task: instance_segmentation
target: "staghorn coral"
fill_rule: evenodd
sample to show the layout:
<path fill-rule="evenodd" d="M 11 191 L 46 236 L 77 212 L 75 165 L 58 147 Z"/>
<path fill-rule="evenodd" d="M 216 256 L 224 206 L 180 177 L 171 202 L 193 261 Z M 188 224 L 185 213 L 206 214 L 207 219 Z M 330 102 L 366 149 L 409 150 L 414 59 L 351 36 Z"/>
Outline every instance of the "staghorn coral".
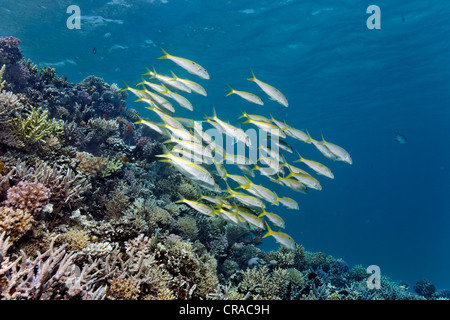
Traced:
<path fill-rule="evenodd" d="M 51 190 L 52 197 L 51 195 L 50 203 L 54 204 L 56 210 L 66 205 L 72 205 L 82 200 L 84 193 L 90 189 L 91 185 L 85 176 L 79 173 L 77 175 L 72 169 L 61 166 L 56 166 L 52 167 L 43 161 L 34 166 L 28 166 L 25 162 L 17 161 L 17 163 L 14 167 L 15 175 L 18 180 L 24 180 L 32 182 L 41 183 Z"/>
<path fill-rule="evenodd" d="M 14 242 L 21 238 L 25 233 L 31 229 L 34 221 L 33 216 L 27 211 L 6 207 L 0 207 L 0 234 L 4 232 L 10 237 L 13 242 Z"/>
<path fill-rule="evenodd" d="M 62 135 L 63 131 L 63 121 L 48 120 L 48 110 L 43 110 L 40 108 L 31 107 L 25 119 L 20 115 L 10 120 L 9 124 L 11 132 L 15 134 L 21 140 L 26 144 L 34 144 L 45 141 L 45 138 L 53 136 L 58 137 Z"/>
<path fill-rule="evenodd" d="M 285 269 L 277 268 L 270 273 L 268 267 L 265 265 L 258 268 L 247 268 L 243 273 L 243 278 L 238 287 L 241 293 L 249 294 L 256 300 L 279 300 L 286 290 L 288 283 L 288 274 Z"/>
<path fill-rule="evenodd" d="M 39 183 L 24 181 L 20 181 L 17 185 L 8 189 L 7 194 L 7 199 L 5 203 L 7 206 L 28 211 L 33 214 L 39 212 L 48 202 L 50 198 L 51 194 L 50 189 Z"/>
<path fill-rule="evenodd" d="M 6 300 L 20 300 L 24 299 L 31 300 L 70 299 L 103 299 L 105 295 L 105 288 L 96 284 L 97 262 L 84 266 L 82 270 L 72 263 L 73 255 L 66 253 L 64 245 L 54 249 L 54 239 L 52 239 L 48 250 L 43 253 L 38 253 L 36 258 L 32 259 L 28 258 L 22 250 L 19 256 L 12 261 L 12 257 L 7 255 L 9 247 L 9 238 L 5 238 L 5 233 L 1 233 L 0 238 L 0 298 Z"/>

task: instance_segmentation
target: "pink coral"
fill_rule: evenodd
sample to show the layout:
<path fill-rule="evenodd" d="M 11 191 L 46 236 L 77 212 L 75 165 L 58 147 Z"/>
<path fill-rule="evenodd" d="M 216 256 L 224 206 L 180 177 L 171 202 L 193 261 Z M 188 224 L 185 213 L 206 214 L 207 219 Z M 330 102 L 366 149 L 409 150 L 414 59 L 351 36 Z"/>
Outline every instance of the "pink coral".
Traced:
<path fill-rule="evenodd" d="M 39 212 L 49 201 L 51 194 L 51 190 L 43 185 L 44 184 L 25 181 L 20 181 L 16 186 L 9 188 L 7 192 L 7 196 L 6 205 L 13 208 L 20 209 L 33 213 Z"/>

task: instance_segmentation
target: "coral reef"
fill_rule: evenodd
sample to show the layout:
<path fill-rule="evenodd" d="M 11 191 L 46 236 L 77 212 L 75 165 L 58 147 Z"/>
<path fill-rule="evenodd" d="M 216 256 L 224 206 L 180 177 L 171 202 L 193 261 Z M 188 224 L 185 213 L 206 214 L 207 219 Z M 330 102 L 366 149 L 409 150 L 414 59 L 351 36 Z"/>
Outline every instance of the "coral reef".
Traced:
<path fill-rule="evenodd" d="M 49 67 L 39 68 L 29 60 L 25 61 L 19 49 L 20 40 L 13 37 L 0 37 L 0 129 L 0 299 L 87 299 L 134 300 L 221 299 L 236 300 L 245 299 L 298 300 L 302 299 L 345 300 L 394 299 L 444 299 L 450 296 L 446 290 L 436 291 L 432 284 L 424 280 L 417 282 L 412 293 L 402 284 L 383 277 L 381 290 L 369 290 L 366 284 L 368 275 L 365 268 L 359 265 L 351 267 L 344 261 L 320 252 L 310 252 L 300 245 L 291 250 L 283 246 L 274 251 L 260 250 L 262 231 L 244 224 L 237 224 L 215 216 L 204 215 L 185 204 L 177 203 L 181 198 L 197 201 L 204 195 L 215 197 L 218 193 L 198 185 L 169 165 L 159 162 L 157 156 L 167 149 L 166 138 L 146 127 L 135 125 L 140 119 L 140 112 L 126 106 L 127 93 L 114 84 L 109 84 L 99 77 L 89 76 L 79 83 L 72 83 L 58 76 L 57 70 Z"/>

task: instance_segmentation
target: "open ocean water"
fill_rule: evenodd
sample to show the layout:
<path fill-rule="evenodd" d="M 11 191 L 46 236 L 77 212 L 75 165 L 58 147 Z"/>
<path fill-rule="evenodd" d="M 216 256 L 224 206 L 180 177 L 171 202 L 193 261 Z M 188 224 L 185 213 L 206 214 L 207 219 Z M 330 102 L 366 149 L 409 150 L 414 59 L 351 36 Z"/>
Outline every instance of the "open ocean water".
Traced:
<path fill-rule="evenodd" d="M 379 265 L 381 274 L 413 286 L 419 279 L 427 279 L 439 289 L 450 288 L 450 164 L 450 44 L 449 1 L 442 1 L 277 1 L 156 0 L 54 1 L 22 1 L 0 0 L 0 35 L 20 38 L 22 54 L 40 67 L 50 66 L 71 82 L 78 82 L 90 75 L 101 77 L 108 83 L 136 85 L 147 67 L 155 67 L 158 73 L 169 74 L 171 69 L 180 77 L 194 77 L 168 60 L 155 60 L 162 55 L 160 47 L 172 54 L 194 60 L 207 69 L 212 79 L 201 82 L 209 96 L 189 96 L 195 111 L 181 109 L 178 115 L 198 119 L 212 115 L 213 106 L 221 119 L 235 122 L 241 111 L 280 118 L 298 129 L 307 129 L 313 138 L 320 140 L 322 132 L 326 140 L 344 147 L 352 155 L 353 165 L 327 160 L 311 145 L 292 140 L 290 145 L 306 158 L 322 162 L 334 172 L 334 180 L 319 176 L 323 191 L 312 190 L 306 195 L 287 190 L 279 194 L 298 200 L 300 211 L 287 210 L 280 206 L 276 212 L 286 220 L 285 231 L 307 250 L 341 258 L 351 265 Z M 288 108 L 268 99 L 258 87 L 247 80 L 251 75 L 251 68 L 260 79 L 279 89 L 289 100 Z M 252 104 L 236 96 L 224 97 L 229 92 L 226 83 L 239 90 L 254 92 L 265 99 L 264 106 Z M 65 11 L 70 4 L 78 5 L 81 11 L 81 29 L 69 29 L 66 24 L 70 14 Z M 381 29 L 369 29 L 366 23 L 371 14 L 365 11 L 373 4 L 381 8 Z M 129 94 L 126 107 L 137 109 L 147 116 L 151 115 Z M 269 236 L 260 248 L 277 250 L 278 244 Z M 398 134 L 407 138 L 406 144 L 395 140 Z M 269 183 L 258 176 L 258 182 Z M 289 159 L 296 160 L 295 152 Z"/>

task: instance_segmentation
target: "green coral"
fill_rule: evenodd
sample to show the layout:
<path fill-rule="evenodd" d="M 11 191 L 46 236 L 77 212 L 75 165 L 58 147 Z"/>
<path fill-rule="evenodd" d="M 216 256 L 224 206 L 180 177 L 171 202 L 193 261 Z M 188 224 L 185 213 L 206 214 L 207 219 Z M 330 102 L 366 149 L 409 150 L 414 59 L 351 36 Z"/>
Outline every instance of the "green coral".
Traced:
<path fill-rule="evenodd" d="M 5 63 L 0 70 L 0 92 L 3 89 L 6 84 L 6 81 L 4 80 L 2 81 L 3 76 L 5 69 Z"/>
<path fill-rule="evenodd" d="M 121 169 L 123 165 L 121 159 L 110 159 L 109 155 L 105 160 L 105 161 L 100 170 L 100 175 L 103 177 L 107 177 L 111 175 L 113 173 Z"/>
<path fill-rule="evenodd" d="M 35 144 L 41 142 L 45 142 L 45 139 L 52 136 L 58 138 L 63 134 L 63 121 L 52 120 L 48 120 L 48 110 L 42 110 L 42 108 L 31 107 L 26 118 L 25 118 L 20 115 L 10 120 L 10 131 L 26 144 Z"/>

